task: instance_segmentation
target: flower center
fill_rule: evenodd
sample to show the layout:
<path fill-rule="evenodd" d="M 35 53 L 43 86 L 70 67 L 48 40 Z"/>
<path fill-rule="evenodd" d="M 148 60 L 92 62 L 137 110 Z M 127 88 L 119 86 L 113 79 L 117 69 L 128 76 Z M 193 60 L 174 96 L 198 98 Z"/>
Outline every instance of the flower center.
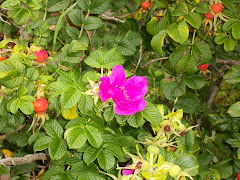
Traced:
<path fill-rule="evenodd" d="M 121 86 L 122 87 L 119 87 L 122 91 L 126 100 L 128 101 L 132 101 L 131 100 L 127 94 L 127 89 L 126 91 L 125 87 Z M 114 86 L 117 87 L 118 87 L 118 85 Z"/>

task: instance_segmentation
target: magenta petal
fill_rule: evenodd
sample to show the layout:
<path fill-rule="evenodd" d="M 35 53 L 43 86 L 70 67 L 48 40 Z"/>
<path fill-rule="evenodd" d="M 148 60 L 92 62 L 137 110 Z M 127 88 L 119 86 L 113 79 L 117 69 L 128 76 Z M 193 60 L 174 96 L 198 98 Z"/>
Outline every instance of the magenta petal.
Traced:
<path fill-rule="evenodd" d="M 129 175 L 134 174 L 135 170 L 133 169 L 123 169 L 122 171 L 122 175 Z M 131 166 L 130 165 L 130 164 L 126 166 L 125 167 Z"/>
<path fill-rule="evenodd" d="M 112 73 L 110 77 L 110 84 L 114 87 L 118 86 L 119 87 L 123 85 L 125 81 L 126 77 L 123 66 L 121 65 L 117 65 L 112 69 Z"/>
<path fill-rule="evenodd" d="M 112 97 L 111 96 L 109 93 L 110 88 L 111 90 L 110 79 L 110 78 L 106 76 L 103 76 L 100 80 L 101 82 L 99 86 L 99 95 L 102 101 L 103 102 L 104 102 L 108 99 Z"/>
<path fill-rule="evenodd" d="M 143 99 L 139 99 L 141 100 L 126 103 L 120 104 L 115 104 L 114 109 L 114 110 L 117 115 L 121 115 L 125 116 L 127 115 L 131 115 L 135 114 L 135 113 L 143 110 L 146 106 L 146 101 Z"/>
<path fill-rule="evenodd" d="M 147 86 L 147 79 L 146 77 L 134 76 L 133 77 L 127 80 L 124 84 L 124 86 L 126 90 L 127 94 L 132 101 L 136 101 L 143 98 L 145 94 L 146 94 L 148 89 Z"/>

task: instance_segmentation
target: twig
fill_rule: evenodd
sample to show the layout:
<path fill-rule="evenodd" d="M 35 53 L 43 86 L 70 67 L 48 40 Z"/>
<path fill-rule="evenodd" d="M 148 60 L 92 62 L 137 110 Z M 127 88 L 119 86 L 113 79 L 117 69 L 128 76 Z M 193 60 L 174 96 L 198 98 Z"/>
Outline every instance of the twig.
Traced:
<path fill-rule="evenodd" d="M 29 154 L 23 157 L 10 157 L 2 159 L 0 159 L 0 164 L 9 165 L 17 165 L 29 163 L 33 161 L 40 160 L 45 161 L 43 160 L 47 160 L 47 154 L 41 153 L 37 153 L 39 154 Z"/>
<path fill-rule="evenodd" d="M 0 49 L 0 54 L 3 54 L 9 52 L 13 52 L 13 49 L 2 49 L 1 51 Z"/>
<path fill-rule="evenodd" d="M 102 19 L 109 20 L 113 20 L 121 23 L 125 23 L 125 21 L 117 18 L 113 16 L 111 17 L 108 16 L 104 14 L 102 14 L 101 17 Z"/>
<path fill-rule="evenodd" d="M 144 68 L 150 64 L 154 62 L 168 59 L 170 57 L 164 57 L 162 58 L 154 59 L 142 66 L 140 67 Z"/>
<path fill-rule="evenodd" d="M 139 59 L 135 69 L 133 72 L 134 74 L 136 71 L 137 70 L 142 58 L 142 40 L 140 43 L 139 55 Z"/>
<path fill-rule="evenodd" d="M 233 60 L 229 60 L 218 59 L 217 58 L 216 63 L 228 64 L 235 65 L 240 65 L 240 62 Z"/>
<path fill-rule="evenodd" d="M 209 112 L 212 112 L 212 106 L 211 108 L 213 101 L 214 103 L 215 96 L 217 95 L 219 87 L 218 89 L 218 86 L 214 86 L 210 96 L 207 103 Z"/>
<path fill-rule="evenodd" d="M 7 135 L 11 134 L 12 133 L 20 131 L 22 128 L 26 126 L 26 124 L 23 124 L 19 126 L 15 131 L 11 132 L 5 134 L 0 136 L 0 139 L 4 140 L 5 138 L 6 140 Z"/>
<path fill-rule="evenodd" d="M 0 21 L 1 21 L 7 24 L 11 25 L 12 24 L 2 18 L 1 14 L 0 16 Z"/>

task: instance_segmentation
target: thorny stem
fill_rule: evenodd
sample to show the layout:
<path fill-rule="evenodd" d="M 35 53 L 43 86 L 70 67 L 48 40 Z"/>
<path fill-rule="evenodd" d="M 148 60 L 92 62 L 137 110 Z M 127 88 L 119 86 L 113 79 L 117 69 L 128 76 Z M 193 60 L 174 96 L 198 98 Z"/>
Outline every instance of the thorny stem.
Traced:
<path fill-rule="evenodd" d="M 135 69 L 133 72 L 134 74 L 138 68 L 142 58 L 142 42 L 140 42 L 139 56 L 139 59 Z"/>

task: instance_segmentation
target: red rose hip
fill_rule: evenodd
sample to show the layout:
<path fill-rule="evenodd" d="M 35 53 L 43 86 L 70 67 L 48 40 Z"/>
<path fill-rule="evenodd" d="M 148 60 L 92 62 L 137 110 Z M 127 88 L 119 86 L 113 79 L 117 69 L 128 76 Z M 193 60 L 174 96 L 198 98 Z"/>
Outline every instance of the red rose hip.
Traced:
<path fill-rule="evenodd" d="M 48 106 L 48 101 L 44 98 L 40 97 L 42 98 L 35 99 L 37 100 L 34 102 L 32 102 L 32 103 L 34 107 L 34 111 L 41 114 L 45 112 L 47 110 Z"/>
<path fill-rule="evenodd" d="M 209 63 L 206 64 L 200 65 L 199 64 L 199 69 L 203 71 L 203 72 L 207 72 L 206 71 L 209 66 Z"/>
<path fill-rule="evenodd" d="M 40 63 L 41 63 L 45 62 L 48 57 L 48 54 L 46 50 L 38 50 L 40 51 L 35 51 L 34 54 L 37 58 L 34 60 L 36 61 Z"/>
<path fill-rule="evenodd" d="M 145 1 L 141 3 L 141 7 L 145 10 L 149 10 L 147 9 L 151 7 L 151 2 L 147 1 Z"/>
<path fill-rule="evenodd" d="M 204 14 L 206 19 L 210 20 L 214 19 L 214 16 L 211 11 L 208 13 Z"/>
<path fill-rule="evenodd" d="M 216 3 L 212 5 L 211 8 L 214 13 L 219 13 L 223 10 L 223 6 L 222 3 Z"/>

